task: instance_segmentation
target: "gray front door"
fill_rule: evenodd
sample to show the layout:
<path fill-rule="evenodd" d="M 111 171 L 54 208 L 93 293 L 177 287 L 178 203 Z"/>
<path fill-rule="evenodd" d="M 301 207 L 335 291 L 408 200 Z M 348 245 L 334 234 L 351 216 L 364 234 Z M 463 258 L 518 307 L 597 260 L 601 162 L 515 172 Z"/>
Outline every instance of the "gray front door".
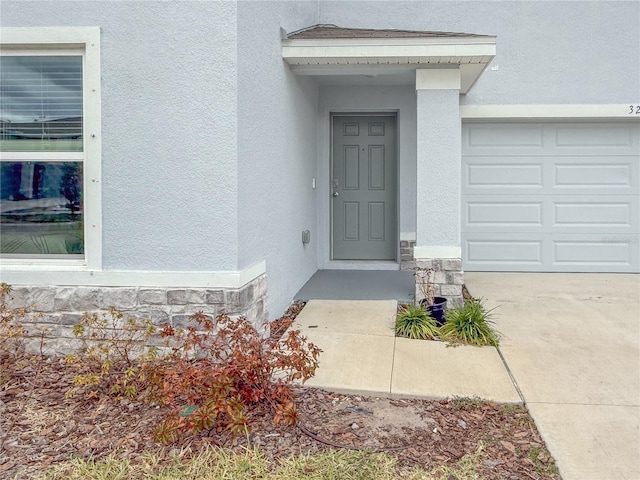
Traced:
<path fill-rule="evenodd" d="M 395 260 L 397 249 L 397 230 L 396 183 L 397 173 L 396 150 L 396 120 L 394 116 L 341 116 L 335 115 L 333 120 L 332 171 L 331 181 L 332 203 L 332 237 L 333 259 L 342 260 Z"/>

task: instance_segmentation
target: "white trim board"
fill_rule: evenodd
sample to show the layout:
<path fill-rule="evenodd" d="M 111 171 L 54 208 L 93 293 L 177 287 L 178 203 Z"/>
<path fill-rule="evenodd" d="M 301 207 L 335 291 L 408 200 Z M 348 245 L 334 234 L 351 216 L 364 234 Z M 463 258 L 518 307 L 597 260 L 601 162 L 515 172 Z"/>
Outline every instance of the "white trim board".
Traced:
<path fill-rule="evenodd" d="M 31 46 L 55 46 L 63 45 L 66 47 L 85 47 L 85 45 L 90 45 L 99 47 L 100 27 L 5 27 L 0 30 L 0 43 L 6 46 L 16 47 Z"/>
<path fill-rule="evenodd" d="M 563 119 L 574 119 L 578 118 L 603 120 L 608 119 L 640 121 L 640 101 L 621 104 L 593 104 L 557 105 L 543 104 L 537 105 L 533 104 L 505 105 L 460 105 L 460 115 L 462 120 L 483 119 L 487 120 L 494 119 L 540 119 L 544 118 Z"/>
<path fill-rule="evenodd" d="M 282 57 L 296 75 L 372 75 L 387 74 L 405 70 L 407 66 L 413 69 L 445 69 L 453 67 L 457 68 L 461 77 L 456 88 L 461 89 L 461 93 L 467 93 L 496 55 L 496 36 L 473 37 L 455 37 L 383 38 L 340 38 L 318 39 L 283 39 L 282 44 Z"/>
<path fill-rule="evenodd" d="M 101 92 L 100 27 L 28 27 L 24 28 L 0 28 L 0 47 L 3 55 L 83 55 L 83 152 L 0 152 L 0 159 L 20 161 L 30 160 L 47 161 L 69 160 L 81 162 L 83 166 L 84 218 L 84 258 L 81 263 L 91 270 L 99 270 L 102 265 L 102 224 L 101 165 Z M 38 264 L 44 268 L 55 263 L 61 268 L 77 268 L 78 262 L 61 255 L 59 259 L 32 259 L 2 258 L 4 265 L 21 265 L 33 276 L 33 268 Z"/>
<path fill-rule="evenodd" d="M 461 89 L 461 73 L 460 69 L 416 69 L 416 90 L 450 89 L 459 90 Z"/>
<path fill-rule="evenodd" d="M 2 275 L 2 281 L 15 286 L 23 285 L 76 286 L 135 287 L 159 287 L 218 288 L 238 289 L 267 272 L 265 260 L 239 271 L 205 272 L 165 272 L 151 271 L 97 270 L 80 269 L 71 265 L 65 268 L 58 265 L 45 266 L 41 265 L 31 269 L 17 265 L 3 265 L 0 271 Z"/>
<path fill-rule="evenodd" d="M 289 64 L 306 63 L 306 59 L 313 58 L 329 59 L 340 58 L 352 58 L 356 57 L 367 58 L 394 57 L 425 57 L 453 57 L 457 58 L 468 57 L 485 57 L 484 61 L 494 57 L 496 53 L 496 37 L 486 36 L 484 37 L 426 37 L 404 38 L 340 38 L 318 39 L 286 39 L 282 41 L 282 56 Z"/>
<path fill-rule="evenodd" d="M 461 247 L 453 246 L 419 246 L 415 245 L 413 255 L 415 259 L 450 258 L 462 258 L 462 251 Z"/>

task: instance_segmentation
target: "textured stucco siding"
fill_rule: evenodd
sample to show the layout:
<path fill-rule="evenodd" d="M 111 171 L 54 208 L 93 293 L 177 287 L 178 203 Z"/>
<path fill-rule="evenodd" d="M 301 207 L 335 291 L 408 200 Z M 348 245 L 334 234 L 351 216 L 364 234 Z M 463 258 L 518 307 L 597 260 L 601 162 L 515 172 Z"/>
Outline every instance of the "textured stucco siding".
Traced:
<path fill-rule="evenodd" d="M 103 267 L 107 269 L 166 271 L 223 271 L 237 269 L 237 85 L 236 4 L 232 2 L 153 2 L 143 1 L 109 2 L 16 2 L 2 0 L 0 20 L 3 27 L 80 26 L 99 26 L 101 30 Z"/>
<path fill-rule="evenodd" d="M 103 266 L 105 270 L 206 272 L 242 270 L 266 259 L 269 313 L 274 317 L 280 314 L 300 287 L 329 257 L 330 214 L 329 207 L 329 112 L 398 110 L 400 232 L 429 232 L 429 239 L 417 238 L 420 246 L 459 246 L 460 186 L 459 117 L 452 104 L 628 104 L 639 102 L 640 68 L 639 1 L 602 1 L 563 2 L 549 1 L 224 1 L 1 1 L 0 8 L 1 27 L 96 26 L 101 28 Z M 414 86 L 321 86 L 315 78 L 294 75 L 281 57 L 280 26 L 289 32 L 318 22 L 350 27 L 453 31 L 497 35 L 496 70 L 487 70 L 469 94 L 458 97 L 456 92 L 422 92 L 418 103 Z M 418 194 L 415 180 L 435 182 Z M 301 231 L 311 230 L 311 244 L 302 245 Z M 426 206 L 435 201 L 439 204 L 438 217 Z M 416 124 L 425 128 L 426 135 L 416 135 Z M 427 165 L 420 159 L 431 157 L 439 159 Z M 425 227 L 439 221 L 440 230 Z M 440 141 L 435 146 L 429 136 L 450 141 Z M 429 171 L 437 169 L 438 182 Z"/>
<path fill-rule="evenodd" d="M 417 143 L 417 203 L 420 207 L 417 216 L 417 231 L 416 246 L 454 246 L 459 247 L 461 243 L 460 230 L 461 127 L 458 104 L 458 90 L 419 90 L 417 94 L 418 115 L 417 128 L 420 133 Z"/>
<path fill-rule="evenodd" d="M 315 2 L 238 2 L 238 48 L 241 53 L 238 68 L 238 91 L 239 213 L 238 217 L 239 239 L 239 267 L 244 268 L 259 260 L 266 259 L 269 288 L 269 311 L 273 318 L 279 316 L 287 306 L 295 294 L 317 269 L 316 255 L 319 235 L 315 210 L 317 190 L 312 189 L 312 179 L 317 177 L 317 123 L 316 118 L 318 87 L 313 79 L 295 76 L 281 58 L 280 26 L 289 32 L 316 22 L 317 6 Z M 302 245 L 302 230 L 311 230 L 311 243 Z"/>
<path fill-rule="evenodd" d="M 636 1 L 457 1 L 322 1 L 319 5 L 319 23 L 333 23 L 344 27 L 409 29 L 447 31 L 497 35 L 497 54 L 492 63 L 500 68 L 496 71 L 487 70 L 468 95 L 461 97 L 461 103 L 476 104 L 594 104 L 638 102 L 640 80 L 640 45 L 638 29 L 640 14 L 640 2 Z"/>

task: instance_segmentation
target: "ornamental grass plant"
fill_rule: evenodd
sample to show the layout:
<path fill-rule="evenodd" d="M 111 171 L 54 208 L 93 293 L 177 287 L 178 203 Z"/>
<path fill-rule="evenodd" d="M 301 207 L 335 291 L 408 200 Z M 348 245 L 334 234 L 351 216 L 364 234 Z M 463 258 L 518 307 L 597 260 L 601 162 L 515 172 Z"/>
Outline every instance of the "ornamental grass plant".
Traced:
<path fill-rule="evenodd" d="M 439 335 L 438 326 L 434 318 L 424 309 L 420 306 L 411 304 L 403 307 L 397 315 L 395 327 L 396 335 L 413 339 L 433 339 Z"/>
<path fill-rule="evenodd" d="M 439 331 L 441 339 L 453 343 L 458 343 L 482 346 L 498 346 L 499 342 L 499 333 L 492 327 L 493 323 L 490 319 L 491 313 L 493 309 L 487 311 L 482 303 L 482 299 L 471 299 L 464 302 L 463 307 L 451 309 L 446 312 L 446 322 L 440 327 Z"/>

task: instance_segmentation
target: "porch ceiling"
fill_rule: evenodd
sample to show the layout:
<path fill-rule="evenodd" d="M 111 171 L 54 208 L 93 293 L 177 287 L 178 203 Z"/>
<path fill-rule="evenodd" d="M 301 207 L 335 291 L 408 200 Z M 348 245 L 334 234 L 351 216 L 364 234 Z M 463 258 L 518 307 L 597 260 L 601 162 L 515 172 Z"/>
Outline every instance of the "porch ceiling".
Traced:
<path fill-rule="evenodd" d="M 447 32 L 428 32 L 397 30 L 348 29 L 329 25 L 318 25 L 284 35 L 282 42 L 282 56 L 294 73 L 300 75 L 331 76 L 354 75 L 369 78 L 387 75 L 409 74 L 415 69 L 439 68 L 459 68 L 461 73 L 461 93 L 467 93 L 495 56 L 496 52 L 496 37 L 492 36 Z"/>

